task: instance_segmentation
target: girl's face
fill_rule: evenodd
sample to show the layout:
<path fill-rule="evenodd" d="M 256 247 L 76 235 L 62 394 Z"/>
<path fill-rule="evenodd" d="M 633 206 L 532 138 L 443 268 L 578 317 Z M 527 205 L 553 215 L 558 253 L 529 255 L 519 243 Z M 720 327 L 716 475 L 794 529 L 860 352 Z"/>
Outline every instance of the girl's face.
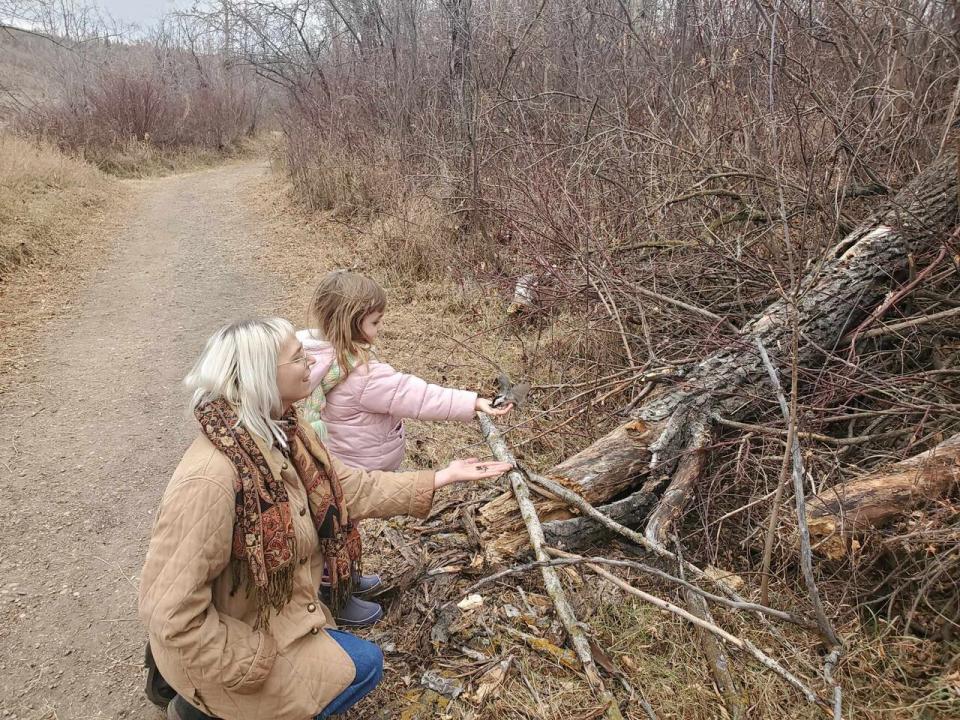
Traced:
<path fill-rule="evenodd" d="M 360 326 L 361 332 L 368 343 L 373 344 L 376 340 L 380 330 L 381 323 L 384 313 L 382 312 L 373 312 L 366 315 L 362 320 Z"/>
<path fill-rule="evenodd" d="M 301 342 L 292 334 L 282 342 L 278 352 L 277 387 L 284 410 L 294 403 L 309 396 L 311 391 L 310 386 L 310 371 L 315 362 L 314 358 L 305 354 Z"/>

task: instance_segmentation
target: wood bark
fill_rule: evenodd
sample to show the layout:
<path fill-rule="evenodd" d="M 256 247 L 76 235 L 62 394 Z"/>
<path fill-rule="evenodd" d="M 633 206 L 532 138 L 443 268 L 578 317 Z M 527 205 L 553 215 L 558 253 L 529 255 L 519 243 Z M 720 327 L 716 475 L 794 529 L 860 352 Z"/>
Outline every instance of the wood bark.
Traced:
<path fill-rule="evenodd" d="M 597 505 L 617 499 L 604 507 L 618 522 L 639 524 L 657 504 L 685 450 L 691 446 L 691 431 L 704 423 L 711 424 L 711 416 L 737 417 L 745 414 L 747 387 L 754 386 L 760 394 L 768 392 L 762 384 L 766 374 L 757 346 L 758 339 L 776 361 L 790 352 L 790 329 L 787 300 L 778 300 L 749 322 L 725 348 L 710 355 L 690 369 L 682 383 L 658 393 L 632 413 L 630 420 L 544 474 Z M 832 247 L 802 280 L 794 308 L 801 337 L 797 360 L 803 366 L 821 358 L 876 307 L 907 268 L 908 255 L 937 245 L 958 220 L 957 145 L 950 143 L 947 151 L 906 186 L 881 210 Z M 572 548 L 597 538 L 597 530 L 589 520 L 570 518 L 559 502 L 541 502 L 546 539 Z M 500 521 L 508 514 L 490 503 L 479 511 L 488 528 L 498 535 L 496 549 L 508 552 L 516 546 L 517 527 L 487 521 Z M 670 513 L 685 508 L 682 501 Z"/>
<path fill-rule="evenodd" d="M 960 492 L 960 434 L 951 437 L 924 453 L 850 481 L 836 485 L 808 499 L 804 506 L 811 537 L 819 554 L 836 560 L 848 552 L 853 538 L 867 530 L 881 527 L 922 505 Z"/>

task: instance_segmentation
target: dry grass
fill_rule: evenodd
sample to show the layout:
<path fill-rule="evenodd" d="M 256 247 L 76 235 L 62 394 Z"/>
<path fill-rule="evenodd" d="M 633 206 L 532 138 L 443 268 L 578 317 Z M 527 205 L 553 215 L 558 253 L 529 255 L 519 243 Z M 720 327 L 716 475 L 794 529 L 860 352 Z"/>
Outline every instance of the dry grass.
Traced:
<path fill-rule="evenodd" d="M 100 208 L 106 197 L 107 182 L 92 165 L 68 157 L 49 145 L 0 133 L 0 282 L 24 264 L 43 263 L 51 256 L 65 251 L 92 214 Z"/>
<path fill-rule="evenodd" d="M 483 268 L 448 265 L 442 274 L 420 274 L 416 258 L 449 233 L 443 216 L 428 204 L 410 206 L 406 215 L 347 221 L 335 212 L 310 216 L 271 183 L 253 198 L 271 226 L 274 248 L 259 260 L 266 271 L 285 275 L 289 291 L 280 310 L 299 326 L 304 324 L 307 301 L 319 277 L 334 267 L 351 267 L 376 277 L 388 290 L 389 303 L 380 354 L 395 366 L 438 383 L 492 392 L 494 371 L 481 353 L 534 382 L 532 406 L 512 416 L 507 437 L 528 466 L 542 469 L 582 446 L 617 421 L 612 412 L 628 395 L 621 376 L 605 381 L 609 399 L 597 403 L 597 391 L 577 399 L 577 382 L 594 388 L 598 379 L 609 376 L 620 338 L 597 331 L 585 317 L 567 313 L 546 318 L 538 325 L 513 323 L 506 318 L 507 288 L 467 277 L 484 277 Z M 553 643 L 562 643 L 562 634 L 535 572 L 484 589 L 485 606 L 460 622 L 445 643 L 431 639 L 443 602 L 459 600 L 465 587 L 494 570 L 493 559 L 471 546 L 461 527 L 460 507 L 472 508 L 502 492 L 500 483 L 441 491 L 429 521 L 364 522 L 368 568 L 384 575 L 391 590 L 381 599 L 388 608 L 387 619 L 365 635 L 387 649 L 386 681 L 352 715 L 358 718 L 547 718 L 565 720 L 597 717 L 597 706 L 582 676 L 529 649 L 506 632 L 507 626 L 533 633 Z M 625 599 L 615 588 L 586 574 L 568 573 L 566 583 L 577 610 L 624 679 L 647 698 L 661 718 L 716 718 L 725 716 L 690 627 L 645 605 Z M 902 636 L 889 624 L 862 621 L 848 611 L 840 628 L 848 651 L 837 672 L 845 694 L 845 717 L 926 719 L 960 716 L 960 686 L 955 645 Z M 749 617 L 717 611 L 717 622 L 771 653 L 826 695 L 819 673 L 820 660 L 810 635 L 784 628 L 789 644 L 781 644 Z M 751 718 L 822 718 L 782 682 L 744 656 L 733 655 L 733 665 L 749 700 Z M 487 452 L 474 427 L 457 424 L 409 423 L 408 466 L 438 466 L 452 457 Z M 463 646 L 496 660 L 514 656 L 505 682 L 482 704 L 469 699 L 489 665 L 466 658 Z M 468 693 L 453 702 L 421 687 L 420 677 L 428 669 L 460 681 Z M 804 599 L 792 592 L 789 578 L 773 584 L 774 606 L 805 609 Z M 627 718 L 648 717 L 615 679 L 611 679 Z M 674 593 L 640 578 L 627 578 L 651 592 L 676 601 Z M 824 587 L 829 598 L 844 598 L 841 579 Z M 749 559 L 725 556 L 732 568 L 749 567 Z M 426 574 L 451 563 L 461 568 L 455 573 Z M 507 606 L 523 611 L 517 618 Z"/>
<path fill-rule="evenodd" d="M 92 269 L 98 267 L 109 233 L 103 230 L 110 219 L 121 216 L 125 194 L 119 185 L 90 165 L 68 157 L 46 145 L 0 133 L 0 309 L 0 391 L 10 382 L 23 382 L 31 376 L 30 360 L 38 335 L 38 328 L 50 319 L 71 312 L 70 299 Z"/>
<path fill-rule="evenodd" d="M 213 167 L 233 159 L 247 158 L 261 155 L 261 141 L 251 137 L 224 150 L 199 147 L 161 148 L 149 142 L 131 139 L 123 143 L 104 148 L 88 149 L 82 153 L 84 157 L 104 172 L 120 178 L 140 178 L 155 177 Z"/>

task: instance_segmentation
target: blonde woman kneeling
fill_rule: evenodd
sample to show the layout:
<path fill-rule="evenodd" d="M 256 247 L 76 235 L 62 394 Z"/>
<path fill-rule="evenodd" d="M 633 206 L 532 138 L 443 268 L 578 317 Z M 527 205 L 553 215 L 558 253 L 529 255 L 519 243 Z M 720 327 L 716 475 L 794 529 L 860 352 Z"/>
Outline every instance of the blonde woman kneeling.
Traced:
<path fill-rule="evenodd" d="M 292 404 L 310 394 L 311 363 L 287 320 L 242 321 L 222 328 L 210 340 L 186 382 L 194 391 L 193 405 L 201 430 L 175 471 L 160 504 L 140 584 L 139 613 L 146 625 L 157 669 L 177 694 L 167 709 L 168 718 L 179 720 L 214 717 L 230 720 L 305 720 L 342 713 L 374 688 L 382 676 L 383 656 L 374 644 L 335 629 L 330 610 L 317 596 L 324 571 L 333 608 L 348 599 L 359 574 L 360 538 L 353 523 L 364 517 L 427 516 L 435 489 L 447 484 L 498 476 L 510 468 L 506 463 L 457 460 L 442 470 L 403 473 L 369 472 L 346 467 L 329 454 L 309 424 L 302 422 Z"/>

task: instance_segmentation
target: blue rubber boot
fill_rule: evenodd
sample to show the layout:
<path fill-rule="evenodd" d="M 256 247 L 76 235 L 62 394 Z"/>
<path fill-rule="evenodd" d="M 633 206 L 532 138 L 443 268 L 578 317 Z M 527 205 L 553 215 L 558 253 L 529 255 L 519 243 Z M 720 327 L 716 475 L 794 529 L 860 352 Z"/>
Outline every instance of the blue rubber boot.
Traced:
<path fill-rule="evenodd" d="M 363 600 L 355 596 L 350 596 L 341 609 L 335 616 L 336 623 L 340 626 L 349 627 L 363 627 L 373 625 L 383 617 L 383 611 L 381 606 L 374 602 Z"/>

